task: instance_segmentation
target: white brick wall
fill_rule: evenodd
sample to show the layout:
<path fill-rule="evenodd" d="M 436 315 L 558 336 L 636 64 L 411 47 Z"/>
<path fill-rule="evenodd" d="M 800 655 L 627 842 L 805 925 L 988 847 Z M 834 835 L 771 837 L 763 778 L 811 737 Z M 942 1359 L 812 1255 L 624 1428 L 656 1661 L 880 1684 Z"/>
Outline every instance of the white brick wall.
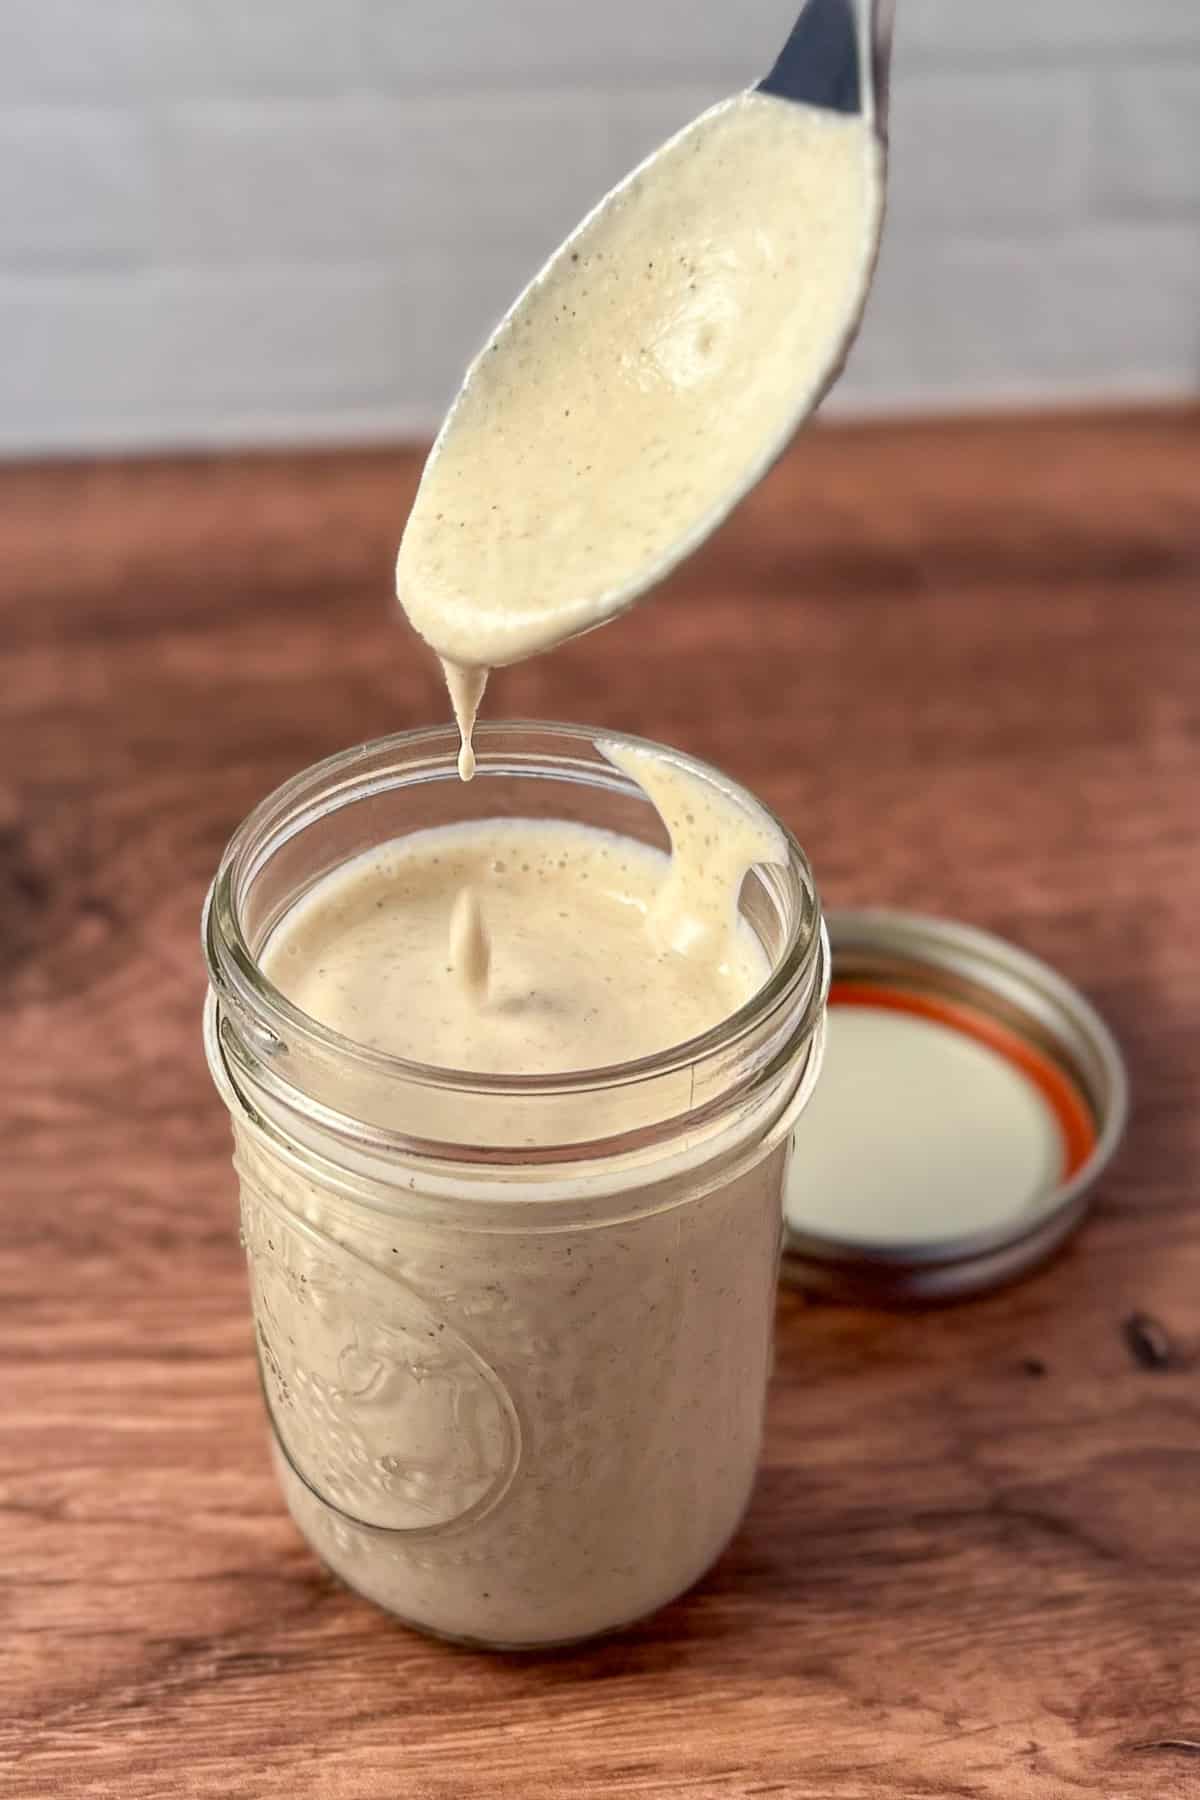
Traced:
<path fill-rule="evenodd" d="M 113 109 L 41 106 L 0 108 L 0 264 L 7 272 L 31 272 L 53 267 L 69 270 L 137 261 L 148 253 L 150 148 L 142 122 Z"/>
<path fill-rule="evenodd" d="M 368 0 L 4 0 L 0 10 L 0 97 L 9 102 L 85 99 L 100 104 L 145 106 L 188 96 L 327 94 L 361 79 L 366 63 L 362 18 Z M 407 10 L 406 0 L 395 0 L 400 10 Z M 439 0 L 427 0 L 434 12 Z"/>
<path fill-rule="evenodd" d="M 462 247 L 473 257 L 513 243 L 524 251 L 524 267 L 567 233 L 588 201 L 611 184 L 612 174 L 654 147 L 663 135 L 663 118 L 685 120 L 710 101 L 707 89 L 607 95 L 551 90 L 522 95 L 518 106 L 505 94 L 402 98 L 354 94 L 313 106 L 310 102 L 189 104 L 172 110 L 158 133 L 155 244 L 162 261 L 250 266 L 277 260 L 333 262 L 380 259 Z"/>
<path fill-rule="evenodd" d="M 313 441 L 426 432 L 436 421 L 466 358 L 512 294 L 583 209 L 648 148 L 712 99 L 754 80 L 785 37 L 799 0 L 609 0 L 599 9 L 535 0 L 0 0 L 0 452 L 230 442 Z M 1200 0 L 898 0 L 891 210 L 879 280 L 852 364 L 832 404 L 844 410 L 1191 392 L 1200 384 Z"/>
<path fill-rule="evenodd" d="M 1199 58 L 1190 66 L 1174 69 L 1132 69 L 1104 75 L 1097 87 L 1104 123 L 1097 140 L 1094 200 L 1098 211 L 1116 217 L 1200 215 L 1200 62 Z"/>

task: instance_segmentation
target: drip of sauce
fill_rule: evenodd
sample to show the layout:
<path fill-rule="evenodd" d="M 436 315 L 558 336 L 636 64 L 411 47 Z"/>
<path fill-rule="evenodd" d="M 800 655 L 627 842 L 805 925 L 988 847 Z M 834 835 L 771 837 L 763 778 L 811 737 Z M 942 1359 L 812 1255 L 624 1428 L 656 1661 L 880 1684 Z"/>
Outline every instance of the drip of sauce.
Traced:
<path fill-rule="evenodd" d="M 473 745 L 473 734 L 479 706 L 486 686 L 489 672 L 486 668 L 467 666 L 442 658 L 442 665 L 455 719 L 460 733 L 460 749 L 458 759 L 458 771 L 461 781 L 470 782 L 476 773 L 476 758 Z"/>
<path fill-rule="evenodd" d="M 711 529 L 746 482 L 779 449 L 827 380 L 831 351 L 862 304 L 882 197 L 881 155 L 870 123 L 751 91 L 713 108 L 662 147 L 581 225 L 517 302 L 474 364 L 430 456 L 399 549 L 396 588 L 410 619 L 441 657 L 460 736 L 459 774 L 468 781 L 476 771 L 472 732 L 490 667 L 522 659 L 605 620 L 658 577 Z M 662 809 L 673 845 L 673 863 L 647 923 L 653 943 L 679 950 L 725 940 L 748 862 L 744 834 L 673 803 L 680 776 L 647 754 L 625 750 L 613 756 Z"/>
<path fill-rule="evenodd" d="M 764 813 L 749 813 L 731 791 L 721 791 L 664 753 L 637 746 L 599 743 L 607 759 L 637 783 L 653 803 L 669 834 L 671 850 L 668 869 L 646 914 L 649 939 L 659 949 L 721 966 L 729 955 L 741 929 L 736 905 L 744 877 L 754 863 L 786 863 L 788 850 L 782 832 Z"/>

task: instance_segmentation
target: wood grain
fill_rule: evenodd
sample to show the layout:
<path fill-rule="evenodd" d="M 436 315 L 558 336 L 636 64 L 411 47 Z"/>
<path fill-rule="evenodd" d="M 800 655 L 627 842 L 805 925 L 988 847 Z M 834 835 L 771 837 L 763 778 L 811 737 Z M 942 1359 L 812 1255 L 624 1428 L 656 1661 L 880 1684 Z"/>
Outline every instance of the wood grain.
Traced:
<path fill-rule="evenodd" d="M 1116 1026 L 1131 1061 L 1137 1103 L 1128 1149 L 1081 1238 L 1050 1268 L 1010 1292 L 940 1312 L 888 1317 L 783 1300 L 765 1465 L 746 1529 L 703 1587 L 625 1638 L 575 1653 L 501 1660 L 441 1649 L 393 1625 L 322 1576 L 285 1518 L 266 1461 L 222 1113 L 200 1057 L 199 904 L 226 835 L 246 809 L 285 774 L 343 744 L 446 713 L 435 672 L 389 610 L 390 562 L 418 467 L 411 454 L 366 453 L 11 469 L 1 475 L 0 1009 L 5 1033 L 0 1448 L 0 1794 L 8 1796 L 375 1800 L 624 1800 L 628 1797 L 969 1800 L 1166 1800 L 1200 1792 L 1200 850 L 1200 417 L 1187 413 L 816 430 L 653 605 L 552 657 L 495 678 L 489 708 L 645 730 L 722 763 L 778 806 L 807 844 L 829 902 L 890 902 L 952 913 L 1005 932 L 1082 982 Z"/>

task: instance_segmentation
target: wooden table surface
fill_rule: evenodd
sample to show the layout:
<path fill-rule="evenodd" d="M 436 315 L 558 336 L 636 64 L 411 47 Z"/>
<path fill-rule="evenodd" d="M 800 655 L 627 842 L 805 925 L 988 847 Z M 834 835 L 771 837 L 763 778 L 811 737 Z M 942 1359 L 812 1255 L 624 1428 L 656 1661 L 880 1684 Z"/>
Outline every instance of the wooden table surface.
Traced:
<path fill-rule="evenodd" d="M 201 1059 L 198 911 L 226 835 L 262 793 L 303 764 L 347 743 L 446 714 L 432 665 L 391 615 L 389 566 L 418 465 L 391 453 L 15 469 L 1 475 L 0 1005 L 4 1036 L 0 1353 L 0 1795 L 245 1800 L 559 1800 L 938 1797 L 1168 1799 L 1200 1789 L 1200 420 L 1180 414 L 816 430 L 653 605 L 549 658 L 495 678 L 489 708 L 647 731 L 720 763 L 772 801 L 806 842 L 829 903 L 890 902 L 990 925 L 1052 960 L 1093 995 L 1126 1046 L 1137 1098 L 1127 1151 L 1082 1235 L 1054 1265 L 1007 1292 L 949 1309 L 899 1316 L 838 1309 L 783 1295 L 765 1462 L 746 1528 L 702 1587 L 622 1639 L 551 1657 L 490 1658 L 436 1646 L 391 1623 L 322 1574 L 285 1517 L 265 1454 L 224 1118 Z"/>

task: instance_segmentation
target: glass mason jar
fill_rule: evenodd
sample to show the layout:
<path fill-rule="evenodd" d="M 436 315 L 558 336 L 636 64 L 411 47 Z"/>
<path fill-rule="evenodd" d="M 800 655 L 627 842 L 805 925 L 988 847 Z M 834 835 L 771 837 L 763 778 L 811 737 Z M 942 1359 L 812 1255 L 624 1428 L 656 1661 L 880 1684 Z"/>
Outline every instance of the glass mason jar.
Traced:
<path fill-rule="evenodd" d="M 485 817 L 563 818 L 669 847 L 658 813 L 581 728 L 499 724 L 481 727 L 479 777 L 467 786 L 456 777 L 456 735 L 443 729 L 404 734 L 344 753 L 300 774 L 261 804 L 231 838 L 209 897 L 203 930 L 211 984 L 204 1028 L 210 1069 L 231 1115 L 260 1371 L 279 1478 L 294 1521 L 321 1559 L 351 1587 L 413 1625 L 458 1640 L 502 1648 L 554 1644 L 621 1627 L 672 1598 L 702 1576 L 739 1524 L 755 1474 L 770 1359 L 784 1184 L 793 1124 L 817 1077 L 823 1034 L 829 956 L 811 872 L 792 838 L 787 865 L 753 870 L 738 902 L 771 965 L 765 985 L 734 1015 L 689 1043 L 621 1066 L 545 1077 L 475 1075 L 403 1061 L 352 1043 L 298 1011 L 263 975 L 258 958 L 273 929 L 317 880 L 362 851 L 420 829 Z M 699 763 L 687 766 L 728 793 L 733 785 Z"/>

